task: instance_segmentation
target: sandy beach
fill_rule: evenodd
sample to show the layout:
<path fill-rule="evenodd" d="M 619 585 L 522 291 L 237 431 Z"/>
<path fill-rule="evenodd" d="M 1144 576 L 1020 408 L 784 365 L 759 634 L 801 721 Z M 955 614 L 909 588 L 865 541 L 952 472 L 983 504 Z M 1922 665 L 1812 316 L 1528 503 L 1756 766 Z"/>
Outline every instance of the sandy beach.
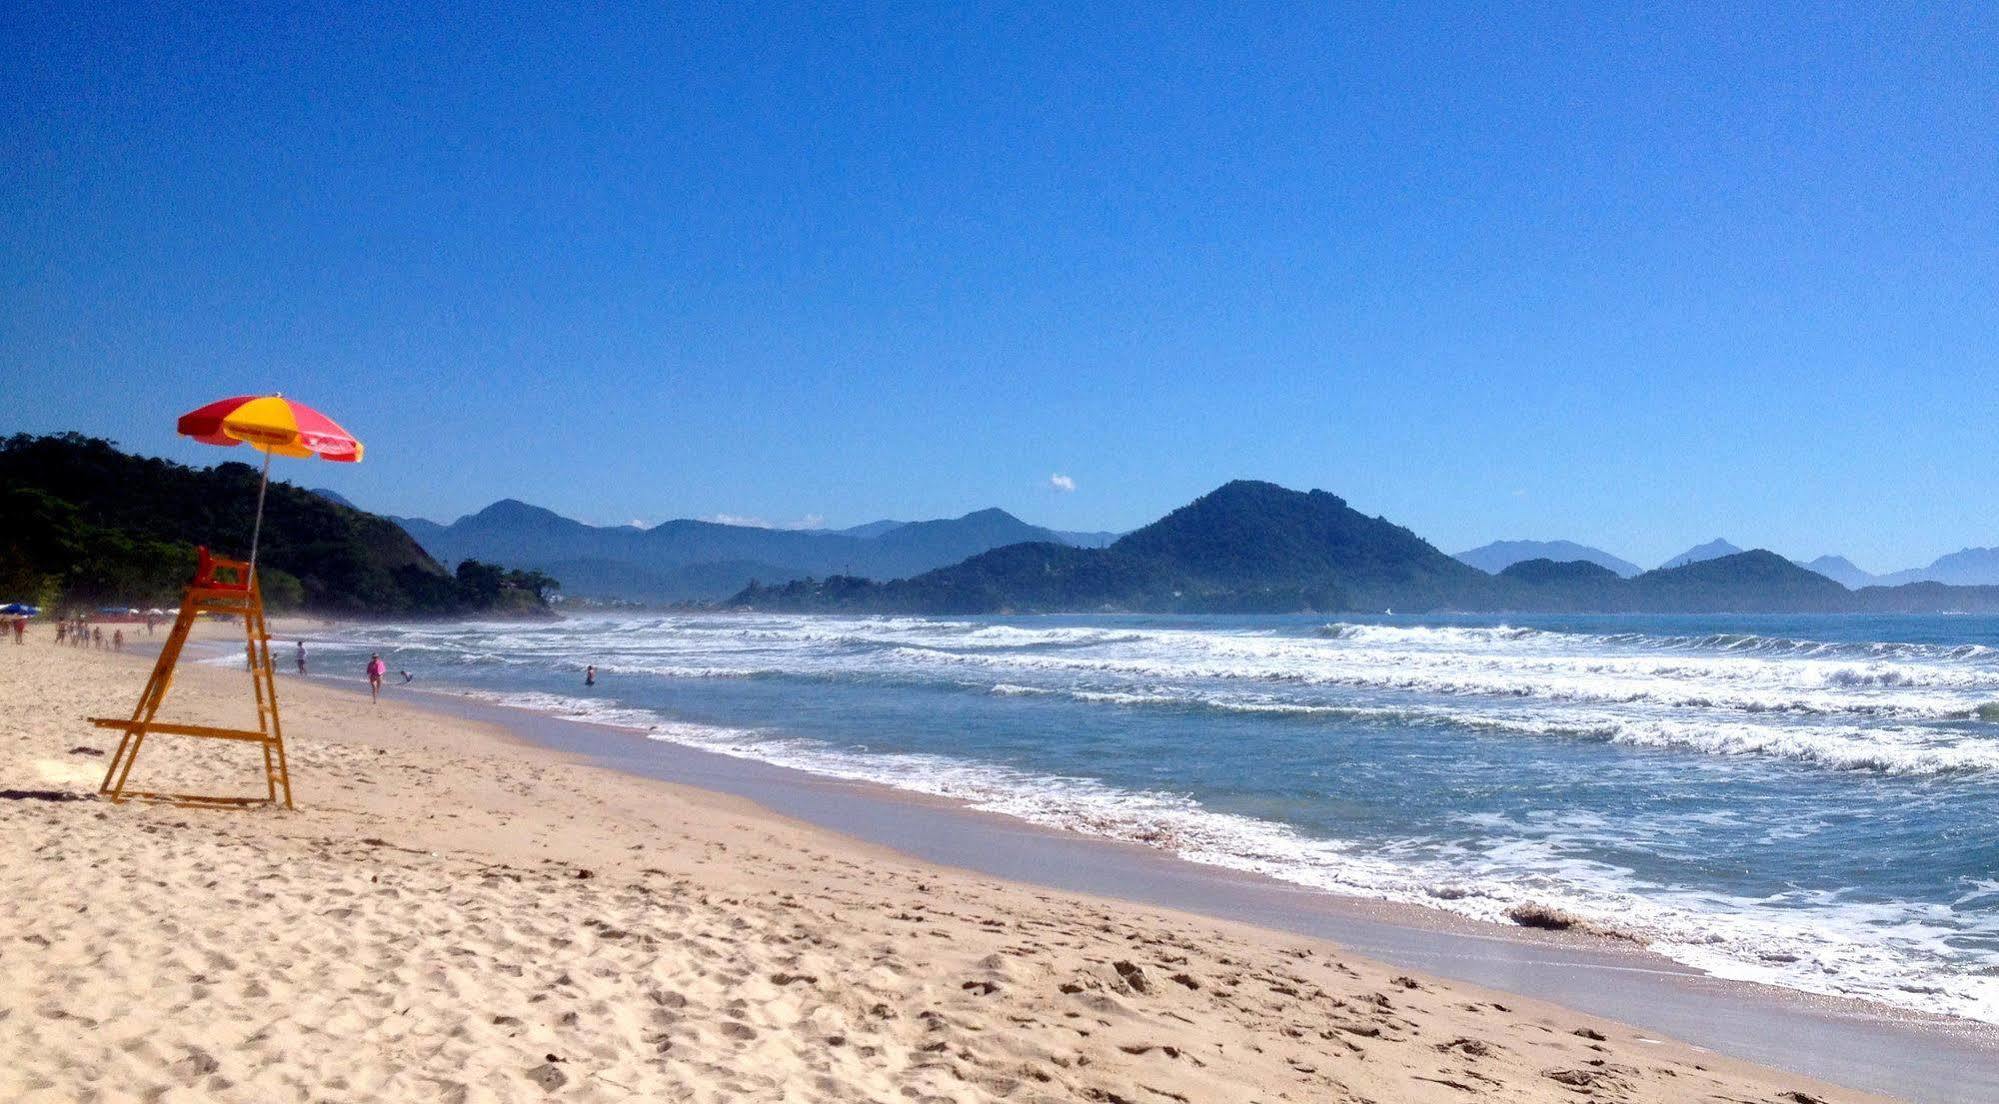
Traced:
<path fill-rule="evenodd" d="M 224 811 L 102 802 L 93 795 L 114 740 L 81 718 L 129 711 L 150 659 L 56 648 L 39 632 L 0 662 L 0 1099 L 34 1101 L 209 1100 L 1166 1101 L 1854 1101 L 1880 1099 L 1752 1065 L 1550 1004 L 1380 965 L 1321 942 L 1175 912 L 1012 884 L 926 864 L 790 820 L 738 798 L 616 774 L 521 742 L 503 729 L 288 677 L 281 684 L 299 810 Z M 247 747 L 156 737 L 140 760 L 133 783 L 249 794 L 262 785 Z M 176 720 L 239 724 L 250 707 L 243 674 L 224 667 L 186 665 L 169 702 Z"/>

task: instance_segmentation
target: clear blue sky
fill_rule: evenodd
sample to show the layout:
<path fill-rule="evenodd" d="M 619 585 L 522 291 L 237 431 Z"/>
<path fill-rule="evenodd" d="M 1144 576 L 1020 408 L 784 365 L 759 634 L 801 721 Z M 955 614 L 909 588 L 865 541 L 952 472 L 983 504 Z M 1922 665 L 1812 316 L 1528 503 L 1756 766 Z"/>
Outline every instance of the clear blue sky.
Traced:
<path fill-rule="evenodd" d="M 1067 5 L 945 13 L 685 6 L 670 14 L 359 11 L 202 16 L 26 3 L 0 12 L 0 431 L 78 429 L 195 463 L 226 455 L 172 438 L 173 415 L 228 392 L 282 389 L 339 417 L 371 447 L 363 466 L 287 463 L 282 474 L 385 511 L 448 518 L 509 495 L 598 522 L 725 514 L 842 524 L 998 506 L 1061 528 L 1132 527 L 1238 475 L 1330 489 L 1455 551 L 1493 538 L 1565 536 L 1648 563 L 1717 534 L 1799 555 L 1840 550 L 1878 571 L 1999 539 L 1999 21 L 1991 5 L 1741 5 L 1735 14 L 1645 8 Z"/>

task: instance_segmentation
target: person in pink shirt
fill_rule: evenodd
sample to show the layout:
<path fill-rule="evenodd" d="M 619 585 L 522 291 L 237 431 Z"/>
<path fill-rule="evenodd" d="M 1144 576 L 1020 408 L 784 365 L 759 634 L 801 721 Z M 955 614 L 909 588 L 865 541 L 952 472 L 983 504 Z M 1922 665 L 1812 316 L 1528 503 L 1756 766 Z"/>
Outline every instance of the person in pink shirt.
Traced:
<path fill-rule="evenodd" d="M 386 673 L 386 665 L 378 653 L 372 655 L 366 669 L 367 676 L 371 689 L 371 701 L 378 700 L 383 677 Z"/>

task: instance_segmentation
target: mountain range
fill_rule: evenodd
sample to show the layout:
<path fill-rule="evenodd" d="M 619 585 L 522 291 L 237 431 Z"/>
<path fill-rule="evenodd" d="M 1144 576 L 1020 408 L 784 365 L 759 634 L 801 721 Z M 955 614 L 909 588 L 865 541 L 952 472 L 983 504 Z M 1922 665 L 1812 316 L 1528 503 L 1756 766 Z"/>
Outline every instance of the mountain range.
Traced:
<path fill-rule="evenodd" d="M 445 564 L 468 558 L 519 564 L 558 577 L 569 596 L 651 602 L 711 601 L 732 595 L 751 583 L 843 576 L 879 581 L 909 578 L 996 549 L 1018 544 L 1045 543 L 1083 550 L 1106 549 L 1121 540 L 1118 533 L 1062 531 L 1033 526 L 1000 509 L 979 510 L 957 518 L 914 521 L 883 519 L 840 529 L 788 530 L 680 519 L 652 527 L 589 525 L 510 498 L 447 525 L 413 516 L 392 519 Z M 1928 567 L 1876 576 L 1838 555 L 1827 555 L 1797 565 L 1852 590 L 1930 581 L 1962 586 L 1999 585 L 1999 549 L 1970 548 L 1939 559 Z M 1453 559 L 1489 576 L 1501 576 L 1517 565 L 1537 560 L 1596 565 L 1625 580 L 1646 574 L 1637 564 L 1599 548 L 1566 540 L 1506 540 L 1458 553 Z M 1660 569 L 1671 570 L 1742 554 L 1743 549 L 1719 537 L 1669 558 Z M 313 493 L 351 507 L 340 494 L 322 490 Z"/>
<path fill-rule="evenodd" d="M 1926 566 L 1877 575 L 1867 572 L 1841 556 L 1822 556 L 1803 565 L 1856 589 L 1867 586 L 1897 586 L 1919 582 L 1935 582 L 1949 585 L 1970 586 L 1999 584 L 1999 547 L 1969 547 L 1956 552 L 1941 556 Z"/>
<path fill-rule="evenodd" d="M 1916 582 L 1934 582 L 1962 586 L 1999 585 L 1999 548 L 1972 547 L 1940 557 L 1927 566 L 1877 575 L 1862 569 L 1845 556 L 1830 553 L 1811 560 L 1793 560 L 1798 566 L 1825 576 L 1854 591 L 1869 586 L 1898 586 Z M 1642 572 L 1636 565 L 1601 549 L 1568 541 L 1509 540 L 1496 542 L 1455 554 L 1457 559 L 1495 575 L 1518 563 L 1541 557 L 1560 562 L 1583 561 L 1597 564 L 1627 578 Z M 1717 539 L 1688 549 L 1664 562 L 1662 568 L 1676 568 L 1698 562 L 1738 554 L 1744 550 L 1725 539 Z"/>
<path fill-rule="evenodd" d="M 1043 541 L 998 547 L 944 568 L 885 582 L 842 575 L 747 587 L 724 604 L 728 607 L 809 611 L 957 614 L 1118 610 L 1172 612 L 1490 611 L 1495 612 L 1868 612 L 1999 611 L 1999 586 L 1967 587 L 1932 583 L 1853 590 L 1764 549 L 1674 558 L 1685 561 L 1626 578 L 1611 568 L 1583 560 L 1529 559 L 1490 574 L 1439 550 L 1386 518 L 1369 518 L 1325 491 L 1298 492 L 1264 482 L 1234 481 L 1099 550 Z M 1716 551 L 1727 542 L 1715 542 L 1694 552 Z"/>
<path fill-rule="evenodd" d="M 955 518 L 908 522 L 881 520 L 843 530 L 786 530 L 685 519 L 650 527 L 590 525 L 508 498 L 446 525 L 420 518 L 401 517 L 393 519 L 432 555 L 447 563 L 464 558 L 499 561 L 549 573 L 562 581 L 566 596 L 662 602 L 717 599 L 734 593 L 755 580 L 777 581 L 832 574 L 878 579 L 909 577 L 1001 546 L 1042 541 L 1072 547 L 1102 547 L 1114 534 L 1060 532 L 1029 524 L 999 508 L 980 510 Z"/>

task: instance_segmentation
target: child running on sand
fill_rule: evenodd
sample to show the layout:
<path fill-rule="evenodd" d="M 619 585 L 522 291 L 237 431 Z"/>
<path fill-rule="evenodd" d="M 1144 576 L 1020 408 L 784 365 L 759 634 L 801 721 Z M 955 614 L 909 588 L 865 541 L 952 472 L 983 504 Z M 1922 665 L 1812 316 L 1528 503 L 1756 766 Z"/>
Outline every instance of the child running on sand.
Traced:
<path fill-rule="evenodd" d="M 378 701 L 382 680 L 386 672 L 386 665 L 378 654 L 373 654 L 366 668 L 366 672 L 371 689 L 371 701 Z"/>

